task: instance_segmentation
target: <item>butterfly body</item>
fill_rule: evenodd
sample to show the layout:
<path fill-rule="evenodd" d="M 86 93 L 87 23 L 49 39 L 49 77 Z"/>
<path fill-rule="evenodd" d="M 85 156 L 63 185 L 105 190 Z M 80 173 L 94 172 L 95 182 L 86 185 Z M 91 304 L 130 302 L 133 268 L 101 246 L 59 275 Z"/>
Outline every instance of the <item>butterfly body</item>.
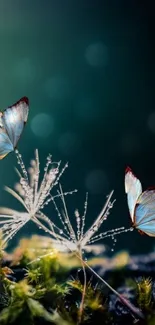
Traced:
<path fill-rule="evenodd" d="M 23 97 L 13 105 L 7 108 L 2 112 L 0 112 L 0 159 L 3 159 L 7 154 L 15 149 L 17 145 L 19 139 L 22 133 L 24 126 L 27 121 L 29 109 L 29 102 L 27 97 Z"/>
<path fill-rule="evenodd" d="M 142 192 L 142 186 L 140 180 L 135 176 L 130 168 L 126 168 L 125 181 L 125 190 L 127 194 L 127 198 L 129 209 L 131 219 L 133 228 L 136 228 L 141 234 L 144 233 L 150 236 L 155 237 L 155 189 L 153 188 L 147 189 L 146 191 Z"/>

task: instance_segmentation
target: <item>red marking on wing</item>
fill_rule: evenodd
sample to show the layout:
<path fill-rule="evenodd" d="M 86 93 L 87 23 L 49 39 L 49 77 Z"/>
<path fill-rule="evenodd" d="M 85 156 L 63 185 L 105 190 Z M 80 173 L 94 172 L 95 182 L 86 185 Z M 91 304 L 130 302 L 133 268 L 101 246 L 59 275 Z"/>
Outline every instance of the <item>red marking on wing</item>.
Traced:
<path fill-rule="evenodd" d="M 29 104 L 29 100 L 26 96 L 24 97 L 23 97 L 15 103 L 12 105 L 8 107 L 11 107 L 16 106 L 22 102 L 25 102 L 28 106 Z"/>
<path fill-rule="evenodd" d="M 137 231 L 142 235 L 146 235 L 143 231 L 139 230 Z"/>
<path fill-rule="evenodd" d="M 130 173 L 137 179 L 138 179 L 136 175 L 133 173 L 132 169 L 128 166 L 125 170 L 125 174 Z"/>
<path fill-rule="evenodd" d="M 126 173 L 131 172 L 133 175 L 132 169 L 128 166 L 125 170 L 125 174 L 128 174 Z"/>
<path fill-rule="evenodd" d="M 28 105 L 29 105 L 29 101 L 28 97 L 25 96 L 23 97 L 19 100 L 19 102 L 23 101 Z"/>
<path fill-rule="evenodd" d="M 147 187 L 146 191 L 151 191 L 151 190 L 155 191 L 155 186 L 152 186 L 148 188 Z"/>

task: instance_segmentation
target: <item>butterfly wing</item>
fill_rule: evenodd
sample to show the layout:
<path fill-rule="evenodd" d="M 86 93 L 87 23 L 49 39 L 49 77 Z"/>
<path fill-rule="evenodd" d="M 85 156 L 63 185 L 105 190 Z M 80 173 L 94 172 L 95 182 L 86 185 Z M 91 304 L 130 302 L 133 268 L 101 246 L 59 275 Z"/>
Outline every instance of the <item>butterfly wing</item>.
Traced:
<path fill-rule="evenodd" d="M 126 170 L 125 177 L 125 192 L 127 193 L 127 197 L 128 205 L 132 222 L 134 222 L 134 212 L 136 204 L 138 199 L 142 193 L 142 186 L 140 180 L 133 174 L 132 170 L 128 167 Z"/>
<path fill-rule="evenodd" d="M 145 233 L 150 236 L 155 236 L 155 190 L 148 190 L 143 193 L 142 194 L 137 201 L 137 204 L 135 210 L 135 227 Z"/>
<path fill-rule="evenodd" d="M 27 97 L 23 97 L 17 102 L 13 105 L 5 109 L 2 116 L 2 122 L 6 131 L 7 134 L 13 146 L 13 148 L 15 148 L 23 130 L 23 129 L 28 117 L 29 107 L 29 102 Z"/>
<path fill-rule="evenodd" d="M 12 144 L 9 138 L 3 125 L 2 118 L 2 113 L 0 113 L 0 159 L 2 159 L 10 152 L 14 150 L 12 149 L 14 149 Z"/>

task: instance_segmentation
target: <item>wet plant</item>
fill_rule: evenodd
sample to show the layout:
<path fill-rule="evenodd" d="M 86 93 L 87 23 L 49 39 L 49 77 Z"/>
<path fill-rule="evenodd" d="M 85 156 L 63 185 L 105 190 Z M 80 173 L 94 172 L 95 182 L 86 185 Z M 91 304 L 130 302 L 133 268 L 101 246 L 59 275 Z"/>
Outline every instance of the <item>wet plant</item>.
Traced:
<path fill-rule="evenodd" d="M 16 198 L 23 206 L 26 212 L 19 212 L 12 209 L 6 208 L 0 208 L 0 221 L 1 229 L 3 233 L 3 242 L 4 244 L 8 242 L 30 219 L 39 225 L 39 219 L 42 219 L 43 216 L 41 211 L 52 199 L 51 192 L 54 186 L 56 186 L 67 165 L 59 172 L 60 162 L 53 162 L 50 154 L 47 158 L 47 161 L 44 170 L 44 175 L 42 180 L 40 182 L 40 166 L 39 159 L 38 150 L 35 151 L 35 159 L 31 160 L 31 165 L 27 172 L 26 168 L 23 161 L 20 153 L 16 149 L 17 162 L 21 170 L 21 172 L 16 168 L 19 178 L 19 183 L 17 183 L 14 190 L 8 187 L 5 187 L 6 191 Z M 48 218 L 46 217 L 45 221 L 48 221 Z"/>
<path fill-rule="evenodd" d="M 125 305 L 127 305 L 130 310 L 139 317 L 143 317 L 143 316 L 139 309 L 135 308 L 129 301 L 115 290 L 90 267 L 84 257 L 84 252 L 95 252 L 100 253 L 104 251 L 105 246 L 96 244 L 99 241 L 110 237 L 115 241 L 115 236 L 128 231 L 133 230 L 133 228 L 126 229 L 122 227 L 99 233 L 101 227 L 103 223 L 107 218 L 114 204 L 115 200 L 112 200 L 113 191 L 108 195 L 105 203 L 101 211 L 93 223 L 87 231 L 85 231 L 85 221 L 87 210 L 88 194 L 86 197 L 83 214 L 80 215 L 78 210 L 75 210 L 75 215 L 77 227 L 77 231 L 74 230 L 68 211 L 65 200 L 65 195 L 70 194 L 76 191 L 68 192 L 63 192 L 62 188 L 60 184 L 56 195 L 52 195 L 51 192 L 55 186 L 59 184 L 60 178 L 67 166 L 66 164 L 60 172 L 60 162 L 57 163 L 52 161 L 51 155 L 48 156 L 46 165 L 44 169 L 44 175 L 42 180 L 40 180 L 40 170 L 39 155 L 37 149 L 35 152 L 35 159 L 31 161 L 31 166 L 27 171 L 21 156 L 16 149 L 17 161 L 20 167 L 21 171 L 17 171 L 20 181 L 16 185 L 15 191 L 9 188 L 5 189 L 16 198 L 24 207 L 27 212 L 20 212 L 6 208 L 0 208 L 0 223 L 4 238 L 3 245 L 7 242 L 31 219 L 40 228 L 50 235 L 53 242 L 53 247 L 62 252 L 69 252 L 75 255 L 79 260 L 83 269 L 84 279 L 81 302 L 79 309 L 79 323 L 83 322 L 82 321 L 87 282 L 86 275 L 86 267 L 111 290 L 116 294 Z M 44 207 L 51 202 L 53 203 L 58 217 L 63 227 L 61 228 L 43 212 Z M 57 197 L 61 201 L 63 208 L 62 214 L 56 202 Z M 39 257 L 39 259 L 53 255 L 53 250 L 48 253 Z"/>

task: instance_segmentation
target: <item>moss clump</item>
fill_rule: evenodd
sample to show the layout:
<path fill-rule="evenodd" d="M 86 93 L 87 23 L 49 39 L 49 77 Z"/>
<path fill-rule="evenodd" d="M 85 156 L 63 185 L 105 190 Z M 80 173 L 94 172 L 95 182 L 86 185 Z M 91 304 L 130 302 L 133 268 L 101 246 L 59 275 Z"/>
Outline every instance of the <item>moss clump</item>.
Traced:
<path fill-rule="evenodd" d="M 81 268 L 79 273 L 80 262 L 77 257 L 67 253 L 63 254 L 59 253 L 52 247 L 52 242 L 48 237 L 33 236 L 29 239 L 22 239 L 17 247 L 11 254 L 1 253 L 0 276 L 0 324 L 3 325 L 11 324 L 16 325 L 45 325 L 49 324 L 66 325 L 72 325 L 79 324 L 78 316 L 83 288 L 83 273 Z M 154 280 L 147 277 L 133 277 L 132 271 L 127 270 L 130 264 L 130 256 L 125 252 L 121 253 L 111 258 L 91 258 L 87 263 L 96 267 L 96 271 L 104 266 L 104 275 L 108 281 L 122 294 L 132 302 L 136 307 L 141 309 L 144 315 L 144 320 L 138 319 L 138 325 L 151 325 L 155 324 L 155 303 Z M 135 317 L 121 301 L 104 286 L 101 286 L 91 274 L 86 269 L 87 275 L 86 293 L 85 295 L 83 313 L 80 324 L 116 325 L 121 324 L 130 325 L 135 323 Z"/>

